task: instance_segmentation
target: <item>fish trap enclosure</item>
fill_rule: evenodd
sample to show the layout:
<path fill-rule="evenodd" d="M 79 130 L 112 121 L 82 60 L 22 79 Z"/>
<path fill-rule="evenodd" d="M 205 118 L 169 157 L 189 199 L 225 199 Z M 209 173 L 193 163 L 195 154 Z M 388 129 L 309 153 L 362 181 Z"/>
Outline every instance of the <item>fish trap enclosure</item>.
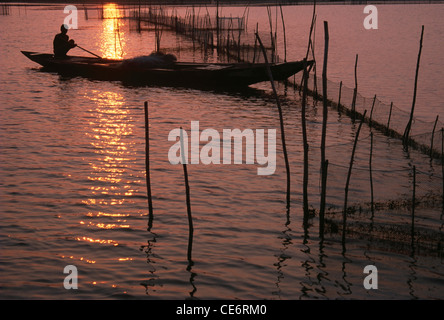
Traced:
<path fill-rule="evenodd" d="M 365 110 L 368 110 L 364 121 L 372 128 L 388 136 L 402 140 L 406 126 L 409 121 L 410 114 L 399 108 L 393 103 L 387 104 L 378 99 L 376 94 L 372 97 L 364 97 L 358 91 L 355 95 L 355 90 L 340 83 L 327 80 L 327 98 L 332 107 L 342 113 L 355 118 L 362 118 Z M 410 133 L 406 146 L 410 146 L 433 158 L 442 159 L 443 130 L 444 124 L 437 115 L 435 121 L 429 122 L 413 117 Z M 322 79 L 313 74 L 309 79 L 308 84 L 311 94 L 321 100 L 323 99 L 322 92 Z M 300 80 L 295 79 L 293 84 L 298 85 Z"/>
<path fill-rule="evenodd" d="M 158 50 L 160 50 L 160 39 L 163 30 L 168 30 L 185 37 L 192 41 L 193 46 L 198 46 L 206 52 L 216 50 L 219 61 L 256 62 L 265 62 L 255 35 L 258 32 L 263 40 L 263 45 L 267 53 L 268 60 L 272 62 L 280 61 L 276 50 L 276 34 L 260 31 L 258 27 L 253 32 L 249 32 L 247 28 L 247 21 L 246 11 L 242 17 L 231 17 L 219 16 L 218 12 L 209 14 L 208 8 L 197 7 L 187 7 L 184 12 L 179 13 L 176 8 L 171 8 L 148 6 L 148 7 L 131 10 L 128 15 L 132 22 L 132 29 L 137 31 L 148 30 L 155 30 L 158 44 Z"/>
<path fill-rule="evenodd" d="M 331 186 L 340 185 L 345 185 L 349 167 L 343 164 L 335 163 L 329 163 L 327 187 L 326 232 L 331 235 L 345 233 L 344 237 L 348 240 L 357 237 L 369 236 L 383 243 L 394 245 L 404 250 L 419 249 L 425 252 L 442 257 L 444 236 L 442 232 L 443 224 L 443 181 L 442 174 L 429 170 L 423 171 L 414 166 L 410 168 L 389 168 L 383 165 L 382 161 L 371 161 L 369 151 L 369 163 L 365 166 L 360 160 L 353 169 L 350 185 L 348 191 L 348 207 L 344 208 L 343 199 L 346 191 L 340 193 Z M 361 148 L 372 148 L 368 137 L 359 141 Z M 346 221 L 344 229 L 344 215 L 346 215 Z M 377 140 L 377 144 L 383 142 Z"/>
<path fill-rule="evenodd" d="M 435 122 L 416 121 L 414 114 L 416 87 L 422 44 L 424 27 L 422 30 L 415 81 L 414 95 L 411 113 L 404 112 L 392 104 L 388 105 L 378 100 L 376 95 L 372 98 L 366 98 L 358 93 L 356 72 L 358 59 L 356 54 L 354 90 L 327 80 L 324 71 L 321 79 L 317 77 L 315 63 L 314 74 L 304 73 L 299 90 L 304 92 L 303 99 L 307 91 L 314 98 L 313 107 L 317 106 L 317 101 L 323 101 L 323 139 L 327 139 L 325 129 L 328 113 L 334 110 L 351 118 L 352 123 L 358 127 L 350 144 L 322 144 L 318 147 L 327 158 L 336 153 L 344 154 L 343 159 L 333 156 L 334 161 L 316 159 L 322 169 L 318 179 L 321 199 L 320 205 L 311 209 L 313 215 L 319 214 L 320 237 L 324 236 L 325 229 L 330 234 L 341 234 L 344 251 L 347 240 L 355 238 L 370 237 L 381 243 L 390 243 L 389 247 L 402 251 L 409 250 L 412 255 L 420 251 L 424 254 L 442 257 L 443 253 L 444 173 L 444 128 L 437 115 Z M 328 23 L 324 21 L 325 35 L 325 46 L 323 70 L 326 70 L 328 49 Z M 305 160 L 304 175 L 310 178 L 304 180 L 305 185 L 314 177 L 308 171 L 308 162 L 313 160 L 306 155 Z M 392 153 L 381 157 L 376 154 L 384 148 Z M 420 153 L 419 160 L 416 156 L 411 158 L 410 148 Z M 344 191 L 340 192 L 331 186 L 344 185 Z M 306 202 L 304 206 L 304 216 L 309 214 Z M 364 136 L 359 132 L 365 123 Z M 295 76 L 293 86 L 298 88 Z M 355 153 L 360 153 L 359 160 L 356 159 Z M 393 150 L 401 153 L 395 156 Z M 301 108 L 306 108 L 304 100 Z M 326 201 L 326 211 L 322 201 Z M 308 57 L 311 43 L 310 38 L 309 44 Z"/>
<path fill-rule="evenodd" d="M 303 172 L 307 175 L 306 185 L 307 210 L 304 214 L 307 218 L 306 229 L 317 234 L 318 227 L 323 229 L 321 236 L 327 239 L 342 242 L 344 246 L 356 239 L 372 239 L 371 243 L 380 249 L 395 250 L 409 255 L 413 253 L 443 257 L 444 229 L 444 173 L 442 139 L 435 132 L 434 151 L 435 157 L 431 157 L 429 148 L 406 148 L 402 141 L 402 135 L 389 133 L 385 127 L 378 127 L 371 121 L 366 112 L 352 120 L 351 110 L 342 107 L 338 110 L 337 104 L 330 104 L 328 110 L 329 126 L 334 121 L 349 121 L 354 128 L 348 142 L 343 143 L 343 137 L 338 137 L 333 129 L 327 131 L 325 154 L 327 161 L 327 174 L 325 184 L 325 221 L 321 220 L 322 177 L 319 134 L 320 130 L 319 113 L 320 101 L 316 99 L 317 95 L 313 91 L 313 98 L 308 99 L 307 111 L 308 141 L 308 152 L 307 165 Z M 304 191 L 298 186 L 296 191 L 301 199 Z M 373 106 L 373 99 L 361 98 L 362 102 L 369 101 Z M 295 88 L 296 99 L 300 99 L 298 89 Z M 424 134 L 430 138 L 433 134 Z M 362 129 L 357 128 L 362 122 Z M 406 113 L 398 112 L 398 116 Z M 399 124 L 404 123 L 398 118 Z M 288 124 L 286 128 L 291 131 Z"/>

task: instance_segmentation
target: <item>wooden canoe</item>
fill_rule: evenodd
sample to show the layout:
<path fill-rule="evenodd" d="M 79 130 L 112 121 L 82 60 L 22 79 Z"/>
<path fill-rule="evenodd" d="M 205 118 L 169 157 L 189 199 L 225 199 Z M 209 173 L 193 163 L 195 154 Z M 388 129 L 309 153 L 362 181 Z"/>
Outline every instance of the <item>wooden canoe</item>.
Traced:
<path fill-rule="evenodd" d="M 81 76 L 96 79 L 112 81 L 122 81 L 130 83 L 140 84 L 193 87 L 195 86 L 218 87 L 248 86 L 252 84 L 269 80 L 265 63 L 198 63 L 176 62 L 166 63 L 162 65 L 150 64 L 131 63 L 131 59 L 123 60 L 117 60 L 101 58 L 74 56 L 69 56 L 65 58 L 56 58 L 51 54 L 23 51 L 21 52 L 31 60 L 43 66 L 43 70 L 57 73 L 68 76 Z M 309 66 L 314 62 L 302 60 L 302 61 L 269 64 L 275 81 L 284 80 L 302 70 L 304 65 Z"/>

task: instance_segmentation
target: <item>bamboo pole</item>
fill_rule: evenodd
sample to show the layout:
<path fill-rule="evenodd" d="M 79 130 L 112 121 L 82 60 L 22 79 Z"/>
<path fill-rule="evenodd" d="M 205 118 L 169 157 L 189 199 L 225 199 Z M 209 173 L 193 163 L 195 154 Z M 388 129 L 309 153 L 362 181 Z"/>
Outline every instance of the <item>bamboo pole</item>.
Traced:
<path fill-rule="evenodd" d="M 323 121 L 322 125 L 321 148 L 321 169 L 322 185 L 321 192 L 320 213 L 319 217 L 320 221 L 320 230 L 319 228 L 320 237 L 323 238 L 324 226 L 325 201 L 326 195 L 326 170 L 327 168 L 325 156 L 326 133 L 328 113 L 327 98 L 327 69 L 328 55 L 329 41 L 328 22 L 324 20 L 324 57 L 322 77 L 323 93 Z"/>
<path fill-rule="evenodd" d="M 304 213 L 303 218 L 303 224 L 305 232 L 307 232 L 308 224 L 309 211 L 308 202 L 308 179 L 309 173 L 308 158 L 309 148 L 307 136 L 306 117 L 306 110 L 307 96 L 308 86 L 309 70 L 307 70 L 307 62 L 310 49 L 313 49 L 312 44 L 312 36 L 316 14 L 316 0 L 315 0 L 313 6 L 313 12 L 309 35 L 309 37 L 307 49 L 306 56 L 304 60 L 304 65 L 303 76 L 301 82 L 300 90 L 302 90 L 301 117 L 302 126 L 303 144 L 303 157 L 304 161 L 303 168 L 303 209 Z"/>
<path fill-rule="evenodd" d="M 316 35 L 316 27 L 317 15 L 315 15 L 314 20 L 313 38 L 311 42 L 312 50 L 311 49 L 312 57 L 313 61 L 316 61 L 315 54 L 315 47 L 316 39 L 315 41 Z M 318 96 L 317 79 L 317 64 L 315 63 L 312 65 L 313 69 L 313 75 L 314 73 L 313 80 L 313 90 L 315 94 L 315 96 Z M 313 99 L 314 104 L 316 104 L 317 100 L 318 99 Z"/>
<path fill-rule="evenodd" d="M 275 21 L 274 38 L 275 47 L 274 54 L 274 62 L 276 63 L 278 62 L 277 58 L 278 58 L 277 34 L 278 26 L 278 7 L 276 2 L 275 9 Z"/>
<path fill-rule="evenodd" d="M 374 216 L 374 190 L 373 186 L 372 169 L 372 165 L 373 147 L 373 132 L 371 132 L 370 137 L 370 147 L 369 166 L 370 181 L 371 195 L 371 204 L 372 220 Z"/>
<path fill-rule="evenodd" d="M 358 55 L 357 53 L 356 55 L 354 71 L 355 86 L 354 88 L 352 104 L 351 109 L 352 107 L 352 119 L 354 122 L 355 118 L 356 106 L 357 92 L 358 88 L 357 75 Z"/>
<path fill-rule="evenodd" d="M 153 219 L 153 213 L 152 196 L 151 189 L 150 166 L 150 161 L 149 138 L 149 123 L 148 106 L 148 102 L 146 101 L 144 102 L 145 124 L 145 151 L 146 157 L 145 155 L 146 177 L 147 193 L 149 213 L 148 227 L 148 231 L 150 231 L 152 227 Z"/>
<path fill-rule="evenodd" d="M 265 59 L 266 68 L 270 81 L 277 105 L 279 114 L 280 124 L 281 137 L 283 150 L 286 169 L 287 177 L 287 210 L 290 206 L 290 168 L 287 151 L 286 144 L 284 125 L 282 110 L 280 102 L 274 82 L 273 77 L 266 53 L 265 49 L 258 33 L 256 33 L 256 37 Z"/>
<path fill-rule="evenodd" d="M 284 47 L 284 62 L 287 62 L 287 52 L 286 35 L 286 31 L 284 17 L 281 3 L 280 6 L 280 10 L 282 23 L 283 29 Z"/>
<path fill-rule="evenodd" d="M 340 110 L 341 101 L 342 85 L 342 81 L 340 81 L 339 93 L 338 100 L 338 110 Z"/>
<path fill-rule="evenodd" d="M 316 0 L 315 0 L 313 4 L 313 11 L 311 24 L 310 28 L 309 35 L 307 50 L 305 58 L 305 60 L 308 60 L 310 49 L 313 49 L 312 44 L 312 35 L 315 21 L 316 15 Z M 299 93 L 304 89 L 304 85 L 303 83 L 306 79 L 303 77 L 302 76 L 301 83 Z M 313 63 L 316 64 L 316 62 Z"/>
<path fill-rule="evenodd" d="M 308 225 L 308 158 L 309 146 L 307 140 L 306 115 L 307 85 L 308 87 L 308 72 L 306 64 L 306 59 L 305 62 L 302 81 L 303 81 L 302 94 L 302 103 L 301 109 L 302 107 L 301 119 L 302 123 L 303 145 L 303 157 L 304 161 L 303 168 L 304 168 L 303 175 L 303 202 L 304 220 L 303 224 L 305 229 Z"/>
<path fill-rule="evenodd" d="M 387 134 L 389 131 L 390 122 L 392 113 L 393 102 L 391 102 L 390 107 L 389 115 L 387 125 Z"/>
<path fill-rule="evenodd" d="M 311 24 L 309 35 L 309 43 L 307 49 L 306 55 L 306 59 L 308 59 L 309 52 L 311 47 L 312 47 L 312 42 L 311 42 L 314 25 L 316 14 L 316 0 L 314 0 L 313 7 L 312 19 Z"/>
<path fill-rule="evenodd" d="M 220 30 L 219 13 L 219 0 L 217 0 L 216 5 L 216 28 L 217 46 L 217 52 L 219 52 L 220 48 Z"/>
<path fill-rule="evenodd" d="M 141 1 L 139 0 L 138 11 L 138 26 L 137 30 L 140 34 L 141 32 Z M 102 6 L 102 20 L 103 18 L 103 4 Z"/>
<path fill-rule="evenodd" d="M 376 96 L 377 97 L 375 93 L 373 100 L 370 114 L 369 123 L 370 128 L 372 125 L 372 117 L 375 104 L 376 100 Z"/>
<path fill-rule="evenodd" d="M 347 178 L 345 189 L 345 196 L 344 203 L 343 216 L 342 237 L 342 244 L 345 252 L 345 244 L 346 222 L 347 210 L 348 192 L 351 175 L 353 164 L 356 147 L 362 125 L 365 119 L 366 111 L 368 110 L 365 110 L 363 116 L 363 117 L 360 123 L 356 134 L 352 151 L 348 173 Z"/>
<path fill-rule="evenodd" d="M 414 222 L 415 214 L 416 196 L 416 166 L 413 166 L 413 185 L 412 202 L 412 206 L 411 225 L 411 244 L 412 250 L 414 247 L 414 227 L 415 223 Z"/>
<path fill-rule="evenodd" d="M 254 63 L 256 62 L 256 58 L 257 42 L 257 37 L 255 37 L 254 49 L 253 62 Z M 256 26 L 256 32 L 254 33 L 258 34 L 258 22 Z"/>
<path fill-rule="evenodd" d="M 328 174 L 328 169 L 329 161 L 325 160 L 323 164 L 322 171 L 323 171 L 322 180 L 323 192 L 322 190 L 323 198 L 323 209 L 322 216 L 320 213 L 320 220 L 319 235 L 321 240 L 325 239 L 324 238 L 325 220 L 325 206 L 326 190 Z"/>
<path fill-rule="evenodd" d="M 190 190 L 188 177 L 187 166 L 186 167 L 187 162 L 184 153 L 183 130 L 181 126 L 180 129 L 181 153 L 184 174 L 185 186 L 186 200 L 189 229 L 188 248 L 187 253 L 187 257 L 190 262 L 192 257 L 192 252 L 193 234 L 194 232 L 192 216 L 191 212 L 190 195 Z"/>
<path fill-rule="evenodd" d="M 269 21 L 270 32 L 270 36 L 272 51 L 271 57 L 272 61 L 271 61 L 273 64 L 274 60 L 275 45 L 274 42 L 273 30 L 272 21 L 271 10 L 269 6 L 267 6 L 267 10 Z"/>
<path fill-rule="evenodd" d="M 88 20 L 88 13 L 87 8 L 84 3 L 83 7 L 84 11 L 85 20 Z"/>
<path fill-rule="evenodd" d="M 422 26 L 419 51 L 417 61 L 415 76 L 414 89 L 412 106 L 409 120 L 405 129 L 403 137 L 403 142 L 404 146 L 406 146 L 408 141 L 412 123 L 416 100 L 417 90 L 418 72 L 419 74 L 420 59 L 422 50 L 423 40 L 424 29 L 424 25 L 422 25 Z"/>
<path fill-rule="evenodd" d="M 240 54 L 241 50 L 241 31 L 239 28 L 238 33 L 238 44 L 237 42 L 238 50 L 238 62 L 241 62 Z"/>
<path fill-rule="evenodd" d="M 430 157 L 434 156 L 433 155 L 433 152 L 434 138 L 436 126 L 439 118 L 439 115 L 437 115 L 433 128 L 432 133 L 431 139 L 430 152 Z"/>

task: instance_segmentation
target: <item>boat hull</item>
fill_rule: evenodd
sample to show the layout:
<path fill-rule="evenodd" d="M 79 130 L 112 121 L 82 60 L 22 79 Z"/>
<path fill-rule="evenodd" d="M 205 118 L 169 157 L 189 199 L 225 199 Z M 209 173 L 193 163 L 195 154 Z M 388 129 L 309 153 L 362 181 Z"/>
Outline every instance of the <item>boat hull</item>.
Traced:
<path fill-rule="evenodd" d="M 269 80 L 266 64 L 238 63 L 232 64 L 217 63 L 213 64 L 199 63 L 187 63 L 179 62 L 160 67 L 152 66 L 147 67 L 133 66 L 126 64 L 119 60 L 82 57 L 55 58 L 50 54 L 22 51 L 29 59 L 43 66 L 43 70 L 57 73 L 68 76 L 81 76 L 95 79 L 113 81 L 122 81 L 132 84 L 141 84 L 192 87 L 196 86 L 217 87 L 231 87 L 248 86 L 252 84 Z M 273 77 L 277 81 L 284 80 L 312 64 L 312 61 L 303 61 L 280 63 L 270 65 Z"/>

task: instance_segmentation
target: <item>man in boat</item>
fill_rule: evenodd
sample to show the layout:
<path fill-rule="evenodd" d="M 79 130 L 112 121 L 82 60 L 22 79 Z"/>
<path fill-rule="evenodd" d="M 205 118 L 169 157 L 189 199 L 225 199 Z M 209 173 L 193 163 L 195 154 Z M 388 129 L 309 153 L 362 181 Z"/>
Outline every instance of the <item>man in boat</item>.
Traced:
<path fill-rule="evenodd" d="M 53 45 L 54 57 L 59 58 L 63 58 L 67 56 L 67 52 L 71 49 L 77 46 L 74 41 L 75 40 L 69 40 L 69 36 L 67 34 L 68 30 L 67 26 L 63 24 L 60 29 L 61 33 L 57 34 L 54 39 L 53 41 Z"/>

